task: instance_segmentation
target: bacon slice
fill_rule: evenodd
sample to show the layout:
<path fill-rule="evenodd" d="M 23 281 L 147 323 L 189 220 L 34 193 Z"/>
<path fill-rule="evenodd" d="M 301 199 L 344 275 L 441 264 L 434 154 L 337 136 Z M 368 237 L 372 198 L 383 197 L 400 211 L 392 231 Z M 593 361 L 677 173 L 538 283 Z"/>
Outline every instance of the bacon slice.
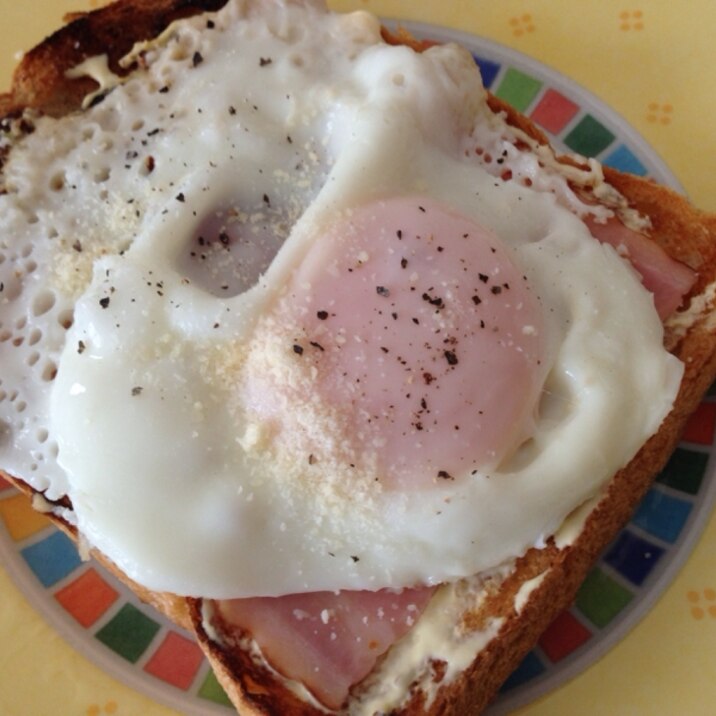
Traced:
<path fill-rule="evenodd" d="M 660 318 L 664 320 L 680 306 L 684 297 L 696 282 L 696 274 L 689 267 L 671 258 L 655 242 L 623 225 L 618 219 L 613 218 L 604 223 L 599 223 L 589 218 L 585 222 L 593 236 L 600 241 L 611 245 L 621 254 L 627 258 L 641 277 L 644 287 L 653 294 L 655 306 Z"/>
<path fill-rule="evenodd" d="M 416 622 L 434 592 L 434 588 L 417 588 L 396 592 L 385 590 L 374 592 L 362 591 L 318 592 L 270 598 L 251 598 L 215 602 L 219 616 L 231 625 L 249 633 L 259 645 L 264 656 L 275 669 L 287 677 L 301 682 L 328 708 L 339 708 L 347 697 L 350 687 L 364 678 L 373 668 L 378 658 Z"/>

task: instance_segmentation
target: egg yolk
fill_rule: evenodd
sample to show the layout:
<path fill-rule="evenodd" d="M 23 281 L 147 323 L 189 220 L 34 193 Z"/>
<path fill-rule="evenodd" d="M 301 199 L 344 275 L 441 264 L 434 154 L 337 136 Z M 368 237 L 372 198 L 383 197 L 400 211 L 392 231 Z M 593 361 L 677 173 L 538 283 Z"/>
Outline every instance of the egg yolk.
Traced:
<path fill-rule="evenodd" d="M 312 367 L 311 395 L 302 398 L 334 407 L 340 412 L 344 441 L 363 444 L 355 448 L 375 455 L 378 480 L 389 489 L 432 485 L 439 481 L 459 479 L 472 471 L 496 466 L 528 436 L 543 382 L 545 345 L 541 304 L 509 252 L 493 234 L 473 220 L 425 197 L 401 197 L 368 204 L 345 213 L 313 242 L 291 277 L 286 294 L 273 311 L 272 322 L 285 326 L 290 359 Z M 283 418 L 265 391 L 250 399 L 257 411 L 280 425 Z"/>

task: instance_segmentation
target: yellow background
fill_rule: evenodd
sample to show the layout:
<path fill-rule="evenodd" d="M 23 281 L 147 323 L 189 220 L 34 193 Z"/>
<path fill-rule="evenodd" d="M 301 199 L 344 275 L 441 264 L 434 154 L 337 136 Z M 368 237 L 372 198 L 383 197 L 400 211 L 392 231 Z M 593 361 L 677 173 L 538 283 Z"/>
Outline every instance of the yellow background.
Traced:
<path fill-rule="evenodd" d="M 698 207 L 716 212 L 716 122 L 716 42 L 716 2 L 712 0 L 628 0 L 491 0 L 336 0 L 330 4 L 338 9 L 366 8 L 388 17 L 401 17 L 435 23 L 482 35 L 519 50 L 557 69 L 584 86 L 625 117 L 661 155 Z M 716 541 L 716 521 L 712 520 L 684 569 L 650 614 L 618 645 L 596 664 L 554 693 L 519 711 L 520 716 L 595 716 L 710 715 L 716 712 L 716 567 L 711 546 Z M 171 716 L 174 712 L 119 684 L 70 648 L 27 604 L 5 573 L 0 568 L 0 713 L 7 716 Z M 89 0 L 0 0 L 0 87 L 7 87 L 18 52 L 30 47 L 58 25 L 65 11 L 88 9 L 100 3 Z"/>

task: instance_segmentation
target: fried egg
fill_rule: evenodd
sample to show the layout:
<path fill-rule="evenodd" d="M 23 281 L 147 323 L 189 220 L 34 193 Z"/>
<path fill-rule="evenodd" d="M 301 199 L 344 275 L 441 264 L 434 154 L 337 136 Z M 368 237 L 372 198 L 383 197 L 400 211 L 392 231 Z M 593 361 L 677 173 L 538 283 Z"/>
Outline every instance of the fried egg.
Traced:
<path fill-rule="evenodd" d="M 35 118 L 33 134 L 2 140 L 11 149 L 2 173 L 0 280 L 0 466 L 55 501 L 67 495 L 72 506 L 54 508 L 133 580 L 153 590 L 216 598 L 273 595 L 323 590 L 396 588 L 454 580 L 493 568 L 548 540 L 576 507 L 593 497 L 659 427 L 678 390 L 683 366 L 662 348 L 663 329 L 649 294 L 616 250 L 591 238 L 584 217 L 608 218 L 610 210 L 584 203 L 570 186 L 579 182 L 602 188 L 597 170 L 572 170 L 572 184 L 555 165 L 520 146 L 517 132 L 489 110 L 477 67 L 467 51 L 450 44 L 419 53 L 382 42 L 379 22 L 367 13 L 331 14 L 318 2 L 231 0 L 221 12 L 176 22 L 156 41 L 140 47 L 144 62 L 84 111 L 61 119 Z"/>

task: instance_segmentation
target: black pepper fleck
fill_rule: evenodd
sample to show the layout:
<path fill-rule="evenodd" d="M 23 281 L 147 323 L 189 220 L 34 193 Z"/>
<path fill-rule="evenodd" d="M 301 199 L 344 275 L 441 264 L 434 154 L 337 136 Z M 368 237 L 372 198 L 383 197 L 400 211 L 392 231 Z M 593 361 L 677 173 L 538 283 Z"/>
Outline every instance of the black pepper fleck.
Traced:
<path fill-rule="evenodd" d="M 298 355 L 302 355 L 304 351 L 304 350 L 302 346 L 298 344 L 294 344 L 292 348 L 294 353 Z"/>
<path fill-rule="evenodd" d="M 108 308 L 108 307 L 110 303 L 110 299 L 109 297 L 105 297 L 99 300 L 99 302 L 100 306 L 104 309 Z"/>
<path fill-rule="evenodd" d="M 441 309 L 444 305 L 443 299 L 439 297 L 434 298 L 426 292 L 423 293 L 421 298 L 425 301 Z"/>
<path fill-rule="evenodd" d="M 197 51 L 198 52 L 194 52 L 192 59 L 192 63 L 193 67 L 196 67 L 202 63 L 204 59 L 202 55 Z"/>

